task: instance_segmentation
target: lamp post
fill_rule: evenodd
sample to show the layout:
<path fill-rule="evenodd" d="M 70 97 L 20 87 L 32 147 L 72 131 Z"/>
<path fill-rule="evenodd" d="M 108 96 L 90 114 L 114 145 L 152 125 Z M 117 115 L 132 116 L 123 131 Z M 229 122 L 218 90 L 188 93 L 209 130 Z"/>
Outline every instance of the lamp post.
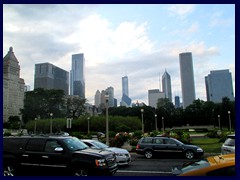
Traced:
<path fill-rule="evenodd" d="M 89 123 L 90 117 L 87 118 L 88 124 L 88 135 L 90 132 L 90 124 Z"/>
<path fill-rule="evenodd" d="M 163 134 L 164 132 L 164 117 L 162 117 L 162 124 Z"/>
<path fill-rule="evenodd" d="M 36 128 L 37 124 L 36 126 L 37 118 L 35 118 L 35 119 L 34 132 L 35 135 L 36 133 Z"/>
<path fill-rule="evenodd" d="M 144 128 L 143 115 L 144 109 L 141 109 L 141 113 L 142 121 L 142 134 L 144 134 Z"/>
<path fill-rule="evenodd" d="M 220 115 L 218 115 L 218 119 L 219 131 L 220 129 Z"/>
<path fill-rule="evenodd" d="M 53 113 L 50 113 L 50 119 L 51 117 L 50 122 L 50 134 L 52 134 L 52 119 Z"/>
<path fill-rule="evenodd" d="M 109 95 L 107 94 L 105 95 L 106 105 L 106 144 L 109 145 L 109 127 L 108 112 L 108 107 Z"/>
<path fill-rule="evenodd" d="M 230 117 L 231 112 L 229 111 L 228 110 L 229 120 L 229 129 L 231 132 L 231 115 Z"/>
<path fill-rule="evenodd" d="M 157 120 L 157 114 L 155 114 L 155 125 L 156 131 L 158 131 Z"/>

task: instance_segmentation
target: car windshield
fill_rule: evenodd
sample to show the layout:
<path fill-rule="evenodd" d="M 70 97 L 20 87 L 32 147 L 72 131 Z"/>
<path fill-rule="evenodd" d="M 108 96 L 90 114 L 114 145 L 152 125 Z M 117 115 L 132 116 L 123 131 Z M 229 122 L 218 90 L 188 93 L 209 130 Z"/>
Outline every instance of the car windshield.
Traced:
<path fill-rule="evenodd" d="M 66 145 L 68 149 L 75 151 L 78 150 L 82 150 L 88 148 L 88 146 L 77 138 L 73 137 L 74 138 L 68 138 L 63 140 Z"/>
<path fill-rule="evenodd" d="M 228 138 L 227 139 L 224 144 L 224 145 L 231 146 L 235 146 L 235 139 L 229 138 Z"/>
<path fill-rule="evenodd" d="M 205 159 L 201 160 L 193 162 L 186 163 L 182 166 L 181 170 L 182 172 L 183 173 L 199 169 L 210 166 L 209 162 Z"/>
<path fill-rule="evenodd" d="M 93 144 L 99 148 L 102 149 L 109 148 L 107 147 L 110 147 L 105 144 L 101 142 L 97 141 L 92 141 L 92 145 Z"/>

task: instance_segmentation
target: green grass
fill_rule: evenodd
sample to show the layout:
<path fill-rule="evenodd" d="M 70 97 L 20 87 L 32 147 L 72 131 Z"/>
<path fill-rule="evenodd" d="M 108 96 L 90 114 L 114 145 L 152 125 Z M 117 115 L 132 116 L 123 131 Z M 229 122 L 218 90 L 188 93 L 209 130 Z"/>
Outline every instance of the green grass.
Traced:
<path fill-rule="evenodd" d="M 203 152 L 210 153 L 220 153 L 221 151 L 221 149 L 222 143 L 219 143 L 219 139 L 217 138 L 192 138 L 192 139 L 191 143 L 200 147 L 205 151 Z"/>

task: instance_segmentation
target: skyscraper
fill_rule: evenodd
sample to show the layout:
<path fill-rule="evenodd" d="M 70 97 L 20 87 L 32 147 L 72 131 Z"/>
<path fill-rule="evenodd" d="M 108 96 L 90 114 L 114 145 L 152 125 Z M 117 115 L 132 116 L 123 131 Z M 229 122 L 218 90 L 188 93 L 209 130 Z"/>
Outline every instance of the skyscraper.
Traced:
<path fill-rule="evenodd" d="M 114 88 L 112 87 L 108 87 L 105 92 L 107 92 L 105 93 L 109 95 L 108 103 L 108 107 L 114 107 Z"/>
<path fill-rule="evenodd" d="M 184 108 L 185 108 L 191 104 L 192 104 L 195 99 L 195 91 L 194 74 L 193 70 L 192 53 L 190 52 L 179 53 L 180 65 L 181 84 L 182 92 L 183 109 Z"/>
<path fill-rule="evenodd" d="M 222 102 L 222 98 L 227 97 L 231 100 L 233 101 L 234 99 L 233 87 L 232 82 L 232 76 L 229 70 L 216 70 L 214 71 L 210 71 L 210 73 L 209 75 L 205 77 L 205 83 L 206 87 L 207 101 L 211 101 L 217 103 L 218 103 Z"/>
<path fill-rule="evenodd" d="M 166 70 L 165 71 L 165 72 L 162 77 L 162 90 L 165 94 L 165 98 L 168 98 L 170 102 L 172 102 L 172 98 L 171 83 L 171 78 L 169 74 L 168 74 Z"/>
<path fill-rule="evenodd" d="M 35 70 L 34 85 L 34 89 L 38 88 L 51 89 L 60 89 L 64 91 L 66 96 L 67 95 L 69 94 L 69 72 L 66 71 L 52 64 L 48 63 L 41 63 L 39 64 L 35 64 Z"/>
<path fill-rule="evenodd" d="M 20 67 L 19 62 L 14 53 L 12 47 L 10 47 L 8 52 L 3 59 L 3 122 L 7 122 L 8 121 L 10 116 L 19 116 L 20 112 L 20 109 L 23 108 L 24 104 L 24 86 L 25 84 L 24 79 L 20 78 Z"/>
<path fill-rule="evenodd" d="M 101 103 L 101 94 L 99 90 L 97 90 L 95 94 L 95 96 L 94 101 L 95 99 L 95 104 L 96 108 L 99 108 Z"/>
<path fill-rule="evenodd" d="M 85 98 L 85 65 L 85 61 L 84 54 L 82 53 L 80 54 L 73 54 L 72 57 L 72 68 L 70 72 L 70 95 L 77 95 L 82 98 Z"/>
<path fill-rule="evenodd" d="M 122 77 L 122 97 L 120 105 L 123 106 L 130 107 L 131 105 L 131 98 L 129 98 L 128 82 L 128 78 L 129 77 L 126 76 Z"/>
<path fill-rule="evenodd" d="M 164 92 L 160 92 L 159 89 L 151 89 L 153 90 L 148 90 L 148 100 L 149 106 L 156 108 L 157 108 L 157 104 L 159 99 L 164 98 L 165 98 L 165 94 Z"/>

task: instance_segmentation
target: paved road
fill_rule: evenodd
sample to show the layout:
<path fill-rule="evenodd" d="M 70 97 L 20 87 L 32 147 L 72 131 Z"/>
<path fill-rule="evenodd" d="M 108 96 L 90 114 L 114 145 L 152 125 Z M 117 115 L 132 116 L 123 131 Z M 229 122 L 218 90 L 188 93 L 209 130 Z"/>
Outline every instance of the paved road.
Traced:
<path fill-rule="evenodd" d="M 176 166 L 184 164 L 183 163 L 191 161 L 191 160 L 184 159 L 170 158 L 159 158 L 147 159 L 140 155 L 133 153 L 132 156 L 132 161 L 129 166 L 127 166 L 119 167 L 119 169 L 115 175 L 116 176 L 172 176 L 171 170 L 172 166 Z"/>

